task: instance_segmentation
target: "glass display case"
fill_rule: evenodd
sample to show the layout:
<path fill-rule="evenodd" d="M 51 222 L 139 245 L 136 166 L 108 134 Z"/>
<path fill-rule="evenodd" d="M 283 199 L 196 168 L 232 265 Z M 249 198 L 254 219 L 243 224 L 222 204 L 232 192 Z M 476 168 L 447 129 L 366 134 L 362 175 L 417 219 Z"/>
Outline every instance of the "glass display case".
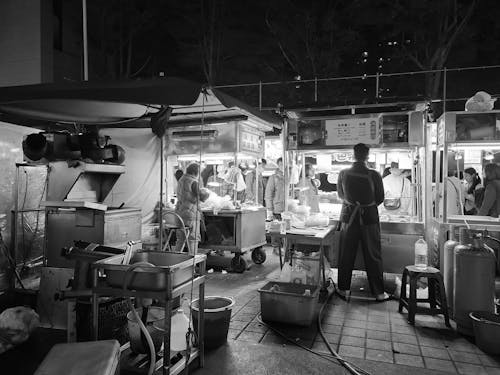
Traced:
<path fill-rule="evenodd" d="M 486 216 L 479 211 L 482 202 L 481 193 L 485 183 L 483 170 L 486 165 L 492 163 L 500 164 L 500 111 L 489 111 L 487 112 L 446 112 L 438 119 L 434 138 L 429 138 L 429 147 L 433 152 L 433 171 L 428 177 L 428 182 L 432 187 L 432 216 L 428 228 L 428 234 L 431 239 L 431 259 L 434 265 L 439 266 L 443 264 L 444 255 L 441 250 L 445 241 L 449 239 L 458 239 L 459 228 L 466 226 L 472 229 L 487 230 L 498 239 L 500 219 L 496 217 Z M 468 168 L 473 168 L 481 180 L 475 187 L 465 179 Z"/>
<path fill-rule="evenodd" d="M 405 265 L 414 263 L 413 246 L 418 237 L 425 235 L 424 224 L 427 214 L 424 204 L 429 193 L 425 190 L 425 166 L 427 162 L 425 147 L 425 111 L 411 111 L 390 113 L 367 113 L 360 115 L 347 115 L 327 117 L 309 123 L 305 121 L 297 121 L 289 127 L 288 161 L 292 168 L 296 165 L 301 176 L 300 182 L 290 185 L 289 198 L 299 206 L 308 204 L 306 197 L 308 187 L 304 185 L 306 164 L 310 164 L 315 170 L 314 180 L 318 190 L 317 195 L 318 206 L 316 210 L 311 206 L 310 212 L 319 211 L 319 215 L 327 216 L 331 224 L 337 223 L 339 219 L 342 203 L 337 194 L 337 181 L 340 170 L 350 167 L 353 161 L 352 146 L 361 142 L 370 145 L 369 167 L 384 176 L 393 163 L 397 163 L 399 171 L 405 174 L 403 185 L 405 191 L 394 191 L 387 180 L 383 180 L 385 193 L 405 201 L 406 205 L 404 210 L 388 210 L 382 204 L 379 208 L 382 234 L 381 238 L 385 272 L 401 272 Z M 360 255 L 356 264 L 356 269 L 365 269 Z M 334 246 L 339 246 L 339 241 L 334 241 Z"/>

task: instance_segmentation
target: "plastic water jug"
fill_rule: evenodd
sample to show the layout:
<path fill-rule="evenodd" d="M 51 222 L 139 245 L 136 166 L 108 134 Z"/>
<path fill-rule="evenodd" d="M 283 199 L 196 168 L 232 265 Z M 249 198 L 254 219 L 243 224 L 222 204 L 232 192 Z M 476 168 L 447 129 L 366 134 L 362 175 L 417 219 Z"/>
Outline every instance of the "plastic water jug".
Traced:
<path fill-rule="evenodd" d="M 422 235 L 415 243 L 414 249 L 415 253 L 415 266 L 418 268 L 422 269 L 426 269 L 428 265 L 428 247 L 426 242 L 423 238 Z"/>
<path fill-rule="evenodd" d="M 171 319 L 171 330 L 170 345 L 171 351 L 182 351 L 187 349 L 186 338 L 186 334 L 188 330 L 189 326 L 189 319 L 184 313 L 182 309 L 178 309 Z"/>

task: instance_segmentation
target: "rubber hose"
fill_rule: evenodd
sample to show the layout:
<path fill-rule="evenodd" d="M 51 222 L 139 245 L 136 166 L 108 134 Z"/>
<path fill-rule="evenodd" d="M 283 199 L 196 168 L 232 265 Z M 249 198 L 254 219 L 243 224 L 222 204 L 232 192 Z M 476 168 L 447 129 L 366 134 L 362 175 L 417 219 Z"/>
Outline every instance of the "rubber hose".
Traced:
<path fill-rule="evenodd" d="M 148 371 L 148 375 L 153 375 L 155 370 L 156 360 L 156 353 L 153 342 L 151 336 L 136 310 L 133 305 L 130 298 L 128 297 L 126 298 L 130 311 L 131 311 L 146 339 L 150 352 L 150 363 Z M 132 273 L 134 269 L 142 267 L 154 267 L 154 265 L 150 263 L 146 262 L 139 262 L 133 264 L 129 266 L 125 274 L 124 281 L 123 290 L 126 291 L 128 284 L 128 276 Z"/>

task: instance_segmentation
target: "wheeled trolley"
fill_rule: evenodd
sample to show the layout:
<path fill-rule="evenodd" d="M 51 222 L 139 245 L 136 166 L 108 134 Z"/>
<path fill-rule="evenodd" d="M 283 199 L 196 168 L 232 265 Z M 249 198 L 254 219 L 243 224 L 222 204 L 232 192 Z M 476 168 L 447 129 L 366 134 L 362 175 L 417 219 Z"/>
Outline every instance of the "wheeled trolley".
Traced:
<path fill-rule="evenodd" d="M 206 230 L 206 236 L 199 245 L 200 249 L 214 250 L 219 252 L 228 251 L 234 254 L 230 264 L 231 270 L 235 272 L 244 272 L 247 268 L 247 262 L 241 255 L 252 250 L 252 260 L 257 264 L 263 263 L 266 259 L 266 255 L 262 247 L 266 242 L 265 222 L 266 218 L 266 211 L 264 207 L 253 207 L 233 210 L 223 210 L 216 212 L 209 210 L 204 210 L 203 212 Z M 210 256 L 207 261 L 209 265 L 214 257 Z"/>

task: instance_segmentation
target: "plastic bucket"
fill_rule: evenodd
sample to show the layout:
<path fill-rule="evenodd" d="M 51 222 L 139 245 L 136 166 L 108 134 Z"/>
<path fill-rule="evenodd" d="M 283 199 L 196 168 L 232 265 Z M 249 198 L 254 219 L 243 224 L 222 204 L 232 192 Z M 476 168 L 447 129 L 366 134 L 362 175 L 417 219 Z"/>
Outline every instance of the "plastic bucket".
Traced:
<path fill-rule="evenodd" d="M 206 349 L 216 348 L 222 345 L 227 341 L 227 337 L 232 310 L 235 303 L 234 299 L 229 297 L 211 296 L 204 297 L 204 343 Z M 195 331 L 198 332 L 199 299 L 195 299 L 191 304 L 191 308 L 193 316 L 193 323 Z"/>
<path fill-rule="evenodd" d="M 163 308 L 151 307 L 148 310 L 147 322 L 146 327 L 151 337 L 157 353 L 159 351 L 163 343 L 163 332 L 154 326 L 155 325 L 163 326 L 165 312 Z M 131 352 L 145 354 L 150 352 L 146 342 L 143 343 L 141 339 L 141 332 L 140 327 L 131 310 L 127 313 L 128 329 Z M 136 310 L 140 318 L 142 315 L 142 308 Z"/>
<path fill-rule="evenodd" d="M 482 311 L 478 311 L 476 312 L 471 312 L 469 315 L 472 320 L 474 333 L 476 344 L 481 350 L 487 353 L 496 355 L 500 354 L 500 316 L 490 312 Z"/>

